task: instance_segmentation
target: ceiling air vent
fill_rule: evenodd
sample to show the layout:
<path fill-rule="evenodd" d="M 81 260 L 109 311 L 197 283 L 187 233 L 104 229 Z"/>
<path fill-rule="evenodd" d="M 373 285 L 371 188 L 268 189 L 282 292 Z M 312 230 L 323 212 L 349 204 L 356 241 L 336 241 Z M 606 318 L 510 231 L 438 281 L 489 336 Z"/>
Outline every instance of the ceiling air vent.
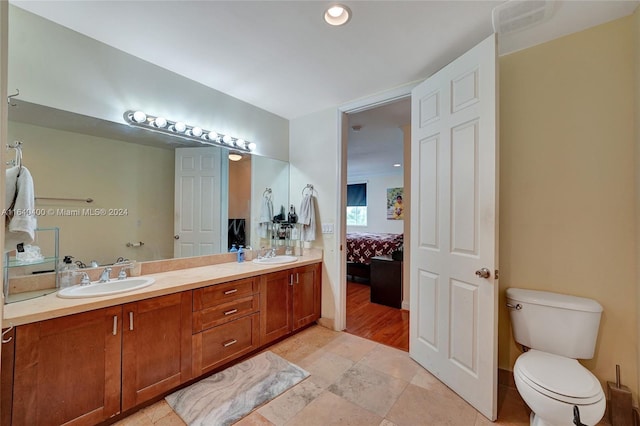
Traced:
<path fill-rule="evenodd" d="M 553 1 L 549 0 L 509 0 L 493 9 L 492 14 L 492 20 L 494 31 L 499 34 L 508 34 L 528 28 L 547 20 L 552 15 L 553 9 Z"/>

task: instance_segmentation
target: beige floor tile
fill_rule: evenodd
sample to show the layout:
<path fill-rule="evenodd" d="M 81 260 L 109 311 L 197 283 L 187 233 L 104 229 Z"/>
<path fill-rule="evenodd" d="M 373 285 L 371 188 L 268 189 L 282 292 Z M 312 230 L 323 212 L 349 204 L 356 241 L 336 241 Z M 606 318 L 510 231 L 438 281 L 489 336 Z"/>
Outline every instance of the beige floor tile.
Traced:
<path fill-rule="evenodd" d="M 318 385 L 311 380 L 307 379 L 263 406 L 257 410 L 258 413 L 273 424 L 278 426 L 283 425 L 310 403 L 325 390 L 324 388 Z"/>
<path fill-rule="evenodd" d="M 476 422 L 477 412 L 463 400 L 455 395 L 447 396 L 442 393 L 428 390 L 415 385 L 409 384 L 388 413 L 386 418 L 399 426 L 432 425 L 445 426 L 453 426 L 472 425 Z"/>
<path fill-rule="evenodd" d="M 174 412 L 172 412 L 161 418 L 160 418 L 153 422 L 153 426 L 186 426 L 186 423 Z"/>
<path fill-rule="evenodd" d="M 123 419 L 119 421 L 114 424 L 116 426 L 152 426 L 153 424 L 150 418 L 141 411 L 138 411 Z"/>
<path fill-rule="evenodd" d="M 383 345 L 378 345 L 358 362 L 362 364 L 407 382 L 411 381 L 418 369 L 422 367 L 410 358 L 407 352 Z"/>
<path fill-rule="evenodd" d="M 153 423 L 171 413 L 175 413 L 174 412 L 170 405 L 169 405 L 164 399 L 156 403 L 141 410 L 142 412 L 150 418 Z"/>
<path fill-rule="evenodd" d="M 321 350 L 318 346 L 308 343 L 305 339 L 297 335 L 280 342 L 269 348 L 272 352 L 293 363 L 298 363 L 305 358 Z"/>
<path fill-rule="evenodd" d="M 259 413 L 255 411 L 253 412 L 239 421 L 233 424 L 236 426 L 273 426 L 273 423 L 271 422 Z"/>
<path fill-rule="evenodd" d="M 379 426 L 397 426 L 392 422 L 386 419 L 383 419 Z"/>
<path fill-rule="evenodd" d="M 374 349 L 378 344 L 372 341 L 346 333 L 343 333 L 323 348 L 326 350 L 349 359 L 355 362 L 360 361 L 363 357 Z"/>
<path fill-rule="evenodd" d="M 297 334 L 298 337 L 303 340 L 308 344 L 321 348 L 325 346 L 341 335 L 342 333 L 323 327 L 319 325 L 315 325 L 304 330 Z"/>
<path fill-rule="evenodd" d="M 377 371 L 365 365 L 358 364 L 345 372 L 338 381 L 329 387 L 328 390 L 341 397 L 381 416 L 384 417 L 409 383 Z"/>
<path fill-rule="evenodd" d="M 437 378 L 430 373 L 426 369 L 419 367 L 410 382 L 412 384 L 420 387 L 430 391 L 439 392 L 447 394 L 449 390 L 449 388 Z"/>
<path fill-rule="evenodd" d="M 328 391 L 324 391 L 321 395 L 314 400 L 287 423 L 287 426 L 330 426 L 334 425 L 347 426 L 366 426 L 379 425 L 383 419 L 379 416 Z"/>
<path fill-rule="evenodd" d="M 329 386 L 339 379 L 342 374 L 354 365 L 354 362 L 349 359 L 342 357 L 331 352 L 323 351 L 322 355 L 318 357 L 311 363 L 304 367 L 311 375 L 312 381 L 324 388 Z"/>

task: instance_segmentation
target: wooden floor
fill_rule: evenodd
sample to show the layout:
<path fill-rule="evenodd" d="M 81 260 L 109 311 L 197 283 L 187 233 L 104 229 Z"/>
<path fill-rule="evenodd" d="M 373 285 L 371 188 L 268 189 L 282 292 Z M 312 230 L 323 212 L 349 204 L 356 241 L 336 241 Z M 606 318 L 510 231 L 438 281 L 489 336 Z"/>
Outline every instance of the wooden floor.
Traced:
<path fill-rule="evenodd" d="M 370 302 L 370 287 L 364 284 L 347 281 L 347 313 L 346 318 L 347 326 L 345 331 L 352 334 L 390 346 L 407 351 L 409 346 L 409 311 L 398 309 Z"/>

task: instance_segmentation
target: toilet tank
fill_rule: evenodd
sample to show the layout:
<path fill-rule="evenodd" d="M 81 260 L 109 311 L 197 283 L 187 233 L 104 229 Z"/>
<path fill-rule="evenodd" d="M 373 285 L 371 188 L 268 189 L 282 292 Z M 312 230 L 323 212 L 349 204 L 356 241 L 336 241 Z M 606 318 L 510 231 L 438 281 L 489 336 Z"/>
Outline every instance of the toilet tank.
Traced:
<path fill-rule="evenodd" d="M 506 292 L 507 304 L 509 310 L 514 338 L 516 342 L 527 347 L 575 359 L 588 359 L 593 358 L 601 315 L 603 308 L 599 303 L 591 299 L 542 291 L 513 288 L 508 288 Z"/>

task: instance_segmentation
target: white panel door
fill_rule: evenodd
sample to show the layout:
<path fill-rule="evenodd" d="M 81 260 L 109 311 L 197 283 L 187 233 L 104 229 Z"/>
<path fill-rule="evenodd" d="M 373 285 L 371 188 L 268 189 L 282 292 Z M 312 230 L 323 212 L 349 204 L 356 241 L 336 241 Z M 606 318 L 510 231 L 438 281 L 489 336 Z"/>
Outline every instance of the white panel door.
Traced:
<path fill-rule="evenodd" d="M 178 148 L 175 152 L 175 174 L 174 257 L 184 257 L 221 253 L 221 157 L 220 148 L 214 147 L 206 148 Z"/>
<path fill-rule="evenodd" d="M 498 178 L 496 44 L 495 36 L 491 36 L 418 86 L 412 91 L 412 172 L 410 305 L 410 355 L 418 362 L 491 420 L 497 419 L 497 308 L 498 286 L 494 275 L 497 264 L 497 188 Z M 483 267 L 490 274 L 483 278 Z"/>

